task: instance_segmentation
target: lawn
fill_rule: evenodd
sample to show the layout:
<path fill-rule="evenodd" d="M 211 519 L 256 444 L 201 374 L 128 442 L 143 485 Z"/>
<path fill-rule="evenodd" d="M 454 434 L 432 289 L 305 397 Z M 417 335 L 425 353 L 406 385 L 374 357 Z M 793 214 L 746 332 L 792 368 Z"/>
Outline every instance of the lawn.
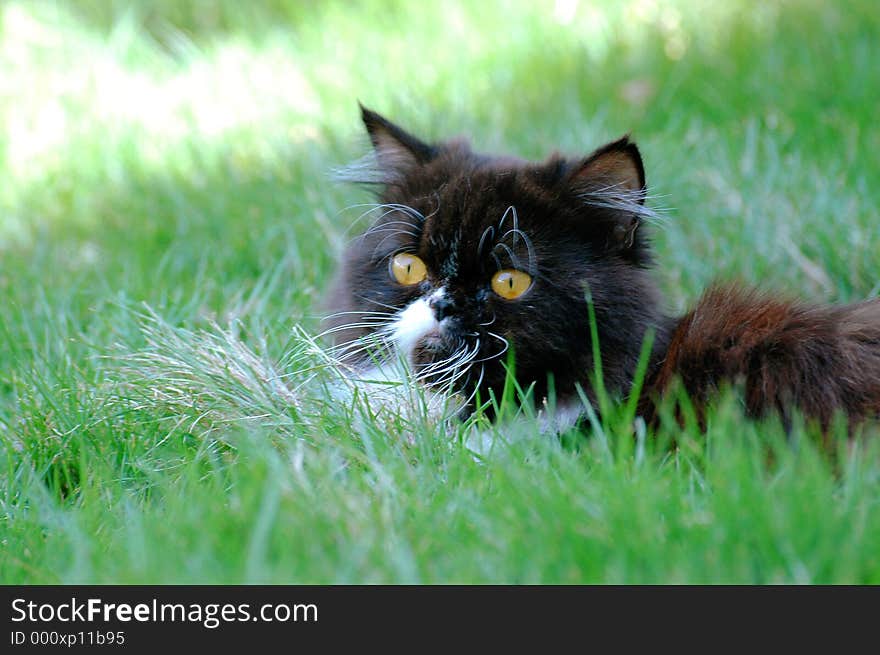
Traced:
<path fill-rule="evenodd" d="M 816 433 L 797 425 L 788 438 L 777 421 L 747 422 L 735 395 L 724 395 L 710 413 L 706 431 L 669 421 L 655 431 L 633 430 L 622 409 L 581 433 L 542 437 L 528 416 L 503 424 L 438 424 L 427 417 L 369 416 L 361 403 L 341 407 L 324 392 L 317 345 L 322 295 L 367 193 L 333 182 L 333 169 L 365 153 L 358 100 L 430 139 L 469 134 L 476 148 L 540 158 L 557 149 L 578 155 L 629 131 L 640 145 L 661 223 L 655 230 L 659 278 L 672 310 L 681 311 L 714 279 L 738 279 L 806 298 L 843 303 L 880 294 L 880 10 L 875 2 L 628 1 L 624 2 L 307 2 L 10 0 L 0 8 L 0 583 L 880 583 L 880 428 L 868 425 L 829 455 L 816 446 Z M 488 432 L 492 448 L 477 457 L 467 445 Z"/>

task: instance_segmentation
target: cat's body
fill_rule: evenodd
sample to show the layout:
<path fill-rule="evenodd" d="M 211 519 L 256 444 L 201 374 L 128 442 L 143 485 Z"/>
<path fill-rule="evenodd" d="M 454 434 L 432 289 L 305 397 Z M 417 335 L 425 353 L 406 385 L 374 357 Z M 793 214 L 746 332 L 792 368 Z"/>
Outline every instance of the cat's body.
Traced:
<path fill-rule="evenodd" d="M 741 384 L 746 411 L 755 418 L 777 410 L 788 424 L 792 409 L 828 428 L 837 412 L 855 423 L 865 418 L 880 417 L 880 299 L 843 306 L 817 306 L 784 299 L 736 286 L 714 286 L 704 293 L 693 309 L 677 322 L 663 357 L 655 365 L 647 385 L 650 395 L 641 403 L 645 414 L 651 415 L 651 406 L 675 380 L 679 380 L 700 413 L 721 384 Z"/>
<path fill-rule="evenodd" d="M 373 225 L 348 246 L 331 298 L 331 328 L 343 359 L 357 369 L 369 369 L 400 356 L 410 364 L 415 378 L 433 390 L 458 392 L 468 406 L 502 392 L 512 346 L 516 380 L 522 388 L 533 388 L 536 399 L 554 394 L 558 404 L 576 416 L 580 389 L 594 401 L 590 303 L 594 312 L 604 384 L 611 395 L 628 395 L 647 333 L 653 338 L 642 402 L 642 412 L 651 417 L 654 402 L 676 380 L 680 380 L 700 408 L 723 383 L 744 383 L 748 413 L 758 416 L 770 411 L 796 409 L 826 425 L 838 410 L 856 420 L 880 415 L 880 299 L 846 307 L 807 307 L 731 287 L 711 289 L 684 318 L 668 316 L 650 272 L 651 254 L 642 222 L 652 214 L 645 206 L 645 178 L 639 151 L 626 137 L 573 161 L 556 155 L 539 164 L 509 158 L 478 155 L 461 142 L 427 145 L 366 108 L 362 116 L 375 148 L 376 166 L 360 172 L 356 180 L 379 185 Z"/>

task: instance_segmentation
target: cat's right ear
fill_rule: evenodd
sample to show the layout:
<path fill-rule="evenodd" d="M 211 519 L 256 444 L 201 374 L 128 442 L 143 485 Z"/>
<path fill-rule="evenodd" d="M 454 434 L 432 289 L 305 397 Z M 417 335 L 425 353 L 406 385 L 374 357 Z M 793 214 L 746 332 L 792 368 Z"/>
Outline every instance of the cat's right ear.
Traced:
<path fill-rule="evenodd" d="M 630 249 L 635 241 L 637 230 L 643 218 L 653 216 L 653 212 L 645 206 L 646 186 L 644 167 L 638 147 L 625 136 L 598 149 L 573 168 L 568 183 L 578 196 L 587 204 L 616 211 L 616 218 L 613 222 L 612 239 L 624 249 Z"/>
<path fill-rule="evenodd" d="M 572 177 L 572 184 L 582 186 L 586 189 L 604 189 L 630 195 L 642 202 L 646 187 L 644 167 L 639 151 L 635 143 L 630 140 L 627 135 L 618 140 L 610 143 L 598 149 L 585 159 L 575 170 Z"/>
<path fill-rule="evenodd" d="M 436 156 L 436 148 L 423 142 L 375 112 L 359 104 L 362 119 L 373 145 L 379 166 L 387 179 L 392 180 L 402 177 L 414 169 L 428 162 Z"/>

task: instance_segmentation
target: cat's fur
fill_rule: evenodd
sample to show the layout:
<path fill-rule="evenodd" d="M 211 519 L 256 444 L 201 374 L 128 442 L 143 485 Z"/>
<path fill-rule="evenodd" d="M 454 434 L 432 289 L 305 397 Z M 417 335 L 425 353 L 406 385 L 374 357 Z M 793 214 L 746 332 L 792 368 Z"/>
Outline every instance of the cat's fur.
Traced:
<path fill-rule="evenodd" d="M 330 298 L 331 324 L 343 360 L 362 370 L 399 355 L 409 361 L 415 377 L 429 387 L 460 392 L 472 409 L 474 400 L 502 392 L 509 346 L 515 350 L 515 377 L 522 388 L 532 387 L 538 399 L 553 391 L 561 407 L 578 407 L 578 386 L 593 401 L 592 377 L 594 366 L 587 298 L 594 307 L 605 388 L 622 397 L 629 393 L 646 331 L 653 332 L 653 345 L 640 408 L 648 419 L 654 415 L 654 403 L 678 379 L 701 411 L 723 383 L 744 384 L 746 411 L 754 416 L 795 409 L 827 426 L 838 411 L 854 422 L 880 415 L 880 299 L 847 306 L 810 306 L 734 286 L 713 286 L 683 318 L 668 316 L 650 272 L 652 257 L 643 222 L 652 215 L 645 206 L 646 186 L 642 161 L 636 145 L 625 137 L 576 160 L 554 155 L 541 164 L 474 153 L 463 140 L 429 145 L 364 107 L 361 114 L 374 147 L 374 165 L 352 169 L 351 179 L 375 185 L 379 198 L 371 227 L 348 245 Z M 421 284 L 402 287 L 389 276 L 389 258 L 400 252 L 414 253 L 426 263 L 429 277 Z M 523 270 L 532 276 L 532 286 L 522 297 L 508 301 L 491 292 L 488 281 L 499 268 Z"/>

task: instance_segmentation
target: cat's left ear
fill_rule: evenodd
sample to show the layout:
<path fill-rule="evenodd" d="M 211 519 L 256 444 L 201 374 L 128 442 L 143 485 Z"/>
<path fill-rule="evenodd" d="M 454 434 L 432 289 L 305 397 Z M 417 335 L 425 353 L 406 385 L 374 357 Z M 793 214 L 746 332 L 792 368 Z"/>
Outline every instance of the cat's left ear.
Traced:
<path fill-rule="evenodd" d="M 645 210 L 646 183 L 643 163 L 637 145 L 625 136 L 620 139 L 599 148 L 573 169 L 569 178 L 570 187 L 589 204 L 620 211 L 620 219 L 614 224 L 614 237 L 625 249 L 632 246 L 641 217 Z"/>
<path fill-rule="evenodd" d="M 369 135 L 377 157 L 379 165 L 390 181 L 404 176 L 410 171 L 428 162 L 436 156 L 436 149 L 432 146 L 425 143 L 375 112 L 360 105 L 363 122 Z"/>

